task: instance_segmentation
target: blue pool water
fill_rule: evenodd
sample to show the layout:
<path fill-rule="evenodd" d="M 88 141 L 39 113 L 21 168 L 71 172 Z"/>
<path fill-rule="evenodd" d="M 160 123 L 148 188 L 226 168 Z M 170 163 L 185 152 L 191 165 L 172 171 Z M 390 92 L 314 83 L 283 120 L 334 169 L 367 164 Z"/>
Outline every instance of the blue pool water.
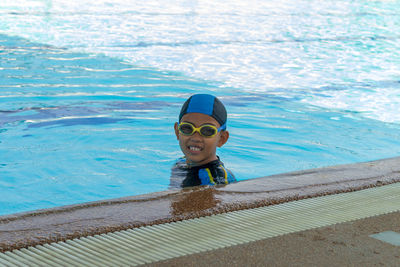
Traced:
<path fill-rule="evenodd" d="M 2 1 L 0 8 L 0 194 L 0 215 L 36 209 L 103 199 L 167 190 L 171 164 L 182 154 L 172 131 L 182 102 L 193 93 L 211 93 L 219 96 L 228 108 L 230 140 L 218 153 L 228 167 L 241 180 L 285 172 L 345 163 L 352 163 L 400 155 L 400 6 L 394 1 L 272 1 L 169 1 L 167 7 L 164 1 L 153 0 L 136 3 L 122 0 L 96 1 L 96 7 L 91 0 L 42 0 L 30 1 Z"/>

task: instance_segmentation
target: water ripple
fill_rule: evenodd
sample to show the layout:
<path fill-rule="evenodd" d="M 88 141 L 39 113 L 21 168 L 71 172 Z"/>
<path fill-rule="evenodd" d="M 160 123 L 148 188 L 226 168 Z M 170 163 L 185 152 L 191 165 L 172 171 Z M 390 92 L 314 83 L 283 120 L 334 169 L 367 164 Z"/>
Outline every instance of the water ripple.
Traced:
<path fill-rule="evenodd" d="M 14 0 L 2 2 L 0 9 L 0 142 L 1 194 L 5 200 L 0 207 L 0 214 L 164 190 L 168 187 L 170 167 L 173 161 L 181 155 L 173 128 L 182 102 L 193 93 L 211 93 L 219 96 L 226 105 L 229 113 L 228 127 L 231 138 L 218 154 L 240 180 L 302 169 L 395 156 L 399 154 L 400 52 L 400 7 L 396 1 L 341 1 L 289 0 L 275 1 L 253 0 L 233 0 L 169 1 L 167 5 L 157 0 L 143 1 L 109 0 L 74 0 L 31 1 Z"/>

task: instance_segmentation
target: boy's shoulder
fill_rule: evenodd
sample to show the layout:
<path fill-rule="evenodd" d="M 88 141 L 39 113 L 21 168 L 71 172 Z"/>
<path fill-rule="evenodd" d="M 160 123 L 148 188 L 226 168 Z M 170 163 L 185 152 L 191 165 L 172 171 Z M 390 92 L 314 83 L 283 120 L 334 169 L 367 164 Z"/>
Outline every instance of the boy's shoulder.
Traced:
<path fill-rule="evenodd" d="M 173 169 L 180 169 L 185 170 L 189 169 L 189 167 L 186 161 L 186 158 L 184 157 L 180 157 L 182 158 L 178 158 L 174 164 L 172 168 Z"/>

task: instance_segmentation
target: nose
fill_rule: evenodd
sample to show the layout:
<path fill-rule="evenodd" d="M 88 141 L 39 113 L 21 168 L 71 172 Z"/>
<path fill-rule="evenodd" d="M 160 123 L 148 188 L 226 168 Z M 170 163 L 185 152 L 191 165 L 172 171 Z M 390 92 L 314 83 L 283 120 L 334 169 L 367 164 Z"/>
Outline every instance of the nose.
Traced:
<path fill-rule="evenodd" d="M 203 138 L 198 131 L 195 131 L 195 132 L 191 137 L 192 140 L 196 140 L 201 141 L 202 137 Z"/>

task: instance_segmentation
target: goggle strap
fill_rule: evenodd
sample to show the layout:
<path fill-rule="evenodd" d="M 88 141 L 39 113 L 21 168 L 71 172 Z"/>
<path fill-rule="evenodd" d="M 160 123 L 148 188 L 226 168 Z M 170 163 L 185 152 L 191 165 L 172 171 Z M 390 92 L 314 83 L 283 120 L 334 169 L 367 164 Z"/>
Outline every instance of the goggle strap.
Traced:
<path fill-rule="evenodd" d="M 218 132 L 222 130 L 226 130 L 227 126 L 227 124 L 225 123 L 220 127 L 218 128 Z"/>

